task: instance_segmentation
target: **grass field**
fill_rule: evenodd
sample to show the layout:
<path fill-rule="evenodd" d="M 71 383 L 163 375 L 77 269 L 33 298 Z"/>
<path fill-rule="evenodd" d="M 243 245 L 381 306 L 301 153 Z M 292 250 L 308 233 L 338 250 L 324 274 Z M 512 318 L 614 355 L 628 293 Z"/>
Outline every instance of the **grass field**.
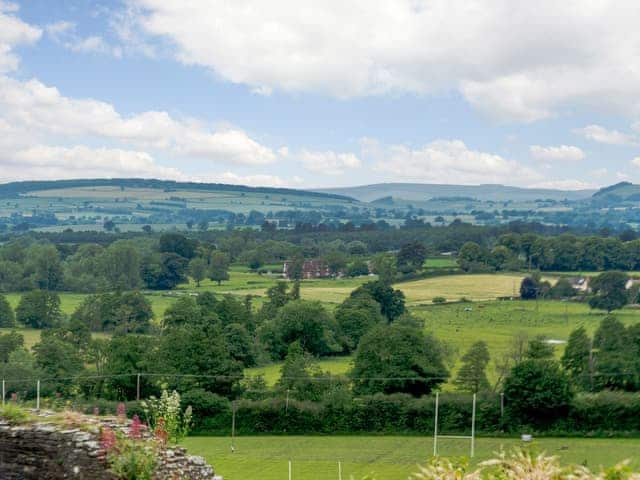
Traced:
<path fill-rule="evenodd" d="M 430 304 L 434 297 L 442 296 L 448 301 L 457 301 L 464 297 L 469 300 L 481 301 L 510 296 L 515 296 L 519 294 L 519 287 L 524 275 L 518 274 L 478 274 L 474 275 L 468 274 L 444 276 L 399 283 L 394 287 L 404 291 L 408 305 L 425 304 Z"/>
<path fill-rule="evenodd" d="M 321 480 L 338 479 L 338 461 L 342 462 L 342 478 L 346 480 L 352 475 L 357 480 L 367 474 L 374 473 L 378 480 L 403 480 L 416 469 L 416 464 L 426 462 L 433 452 L 432 437 L 392 436 L 316 436 L 240 437 L 235 440 L 236 453 L 230 452 L 230 439 L 223 437 L 190 437 L 183 442 L 191 454 L 204 456 L 226 480 L 258 479 L 263 480 L 287 480 L 288 460 L 292 460 L 293 480 Z M 640 439 L 589 439 L 543 438 L 535 441 L 534 448 L 559 457 L 564 464 L 585 463 L 592 469 L 596 469 L 601 465 L 609 466 L 630 458 L 633 467 L 640 468 Z M 475 461 L 486 460 L 502 447 L 506 449 L 522 444 L 518 439 L 494 438 L 477 438 Z M 469 442 L 462 440 L 443 440 L 439 441 L 439 454 L 446 456 L 469 456 Z"/>

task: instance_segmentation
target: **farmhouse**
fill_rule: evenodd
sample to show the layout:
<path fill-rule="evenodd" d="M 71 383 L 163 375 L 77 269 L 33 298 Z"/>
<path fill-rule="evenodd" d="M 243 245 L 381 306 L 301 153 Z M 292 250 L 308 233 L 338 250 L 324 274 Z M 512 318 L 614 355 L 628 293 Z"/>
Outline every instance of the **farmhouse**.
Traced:
<path fill-rule="evenodd" d="M 302 267 L 303 272 L 302 276 L 304 279 L 321 278 L 331 277 L 331 273 L 327 264 L 317 259 L 312 260 L 305 260 Z M 291 266 L 293 262 L 289 261 L 285 261 L 283 267 L 283 276 L 289 279 Z"/>

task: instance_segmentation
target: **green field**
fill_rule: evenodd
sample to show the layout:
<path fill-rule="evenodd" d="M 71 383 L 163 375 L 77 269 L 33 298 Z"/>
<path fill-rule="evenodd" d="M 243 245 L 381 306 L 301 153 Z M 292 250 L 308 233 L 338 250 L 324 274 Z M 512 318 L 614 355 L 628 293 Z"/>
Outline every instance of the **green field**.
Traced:
<path fill-rule="evenodd" d="M 352 474 L 356 480 L 367 474 L 374 473 L 379 480 L 403 480 L 416 469 L 416 464 L 425 463 L 433 452 L 432 437 L 394 436 L 287 436 L 266 437 L 240 437 L 235 440 L 236 451 L 231 453 L 229 437 L 190 437 L 183 442 L 191 454 L 204 456 L 226 480 L 258 479 L 263 480 L 283 480 L 287 478 L 288 460 L 292 460 L 293 480 L 315 480 L 338 479 L 338 461 L 342 462 L 342 478 L 347 480 Z M 535 448 L 560 457 L 565 464 L 584 463 L 595 470 L 601 465 L 609 466 L 630 458 L 633 467 L 640 468 L 640 439 L 588 439 L 544 438 L 534 441 Z M 477 438 L 475 461 L 486 460 L 502 447 L 506 449 L 522 444 L 518 439 L 494 438 Z M 439 453 L 445 456 L 469 456 L 469 442 L 462 440 L 447 440 L 441 439 Z"/>

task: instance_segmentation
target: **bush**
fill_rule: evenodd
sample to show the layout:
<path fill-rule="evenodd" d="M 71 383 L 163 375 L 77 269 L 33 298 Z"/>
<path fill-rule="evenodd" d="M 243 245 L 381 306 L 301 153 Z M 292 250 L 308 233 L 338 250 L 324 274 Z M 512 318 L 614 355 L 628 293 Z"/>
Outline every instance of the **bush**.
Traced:
<path fill-rule="evenodd" d="M 437 304 L 442 304 L 446 303 L 446 298 L 441 296 L 437 296 L 432 299 L 432 303 Z"/>
<path fill-rule="evenodd" d="M 28 412 L 19 406 L 8 402 L 5 406 L 0 408 L 0 417 L 4 418 L 8 422 L 11 424 L 19 424 L 27 422 L 29 420 L 30 416 Z"/>

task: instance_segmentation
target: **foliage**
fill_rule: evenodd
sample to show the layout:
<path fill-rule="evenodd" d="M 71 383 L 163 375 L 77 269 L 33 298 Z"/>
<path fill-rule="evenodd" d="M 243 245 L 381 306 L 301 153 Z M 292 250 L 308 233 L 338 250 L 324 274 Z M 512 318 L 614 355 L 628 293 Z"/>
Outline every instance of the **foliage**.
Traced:
<path fill-rule="evenodd" d="M 442 346 L 432 336 L 424 334 L 421 329 L 403 322 L 389 325 L 378 326 L 363 336 L 356 352 L 352 374 L 355 392 L 359 394 L 388 393 L 408 393 L 414 396 L 418 396 L 430 393 L 434 388 L 446 381 L 449 375 L 444 365 Z"/>
<path fill-rule="evenodd" d="M 355 350 L 362 336 L 370 330 L 376 325 L 385 321 L 380 312 L 380 305 L 373 299 L 369 293 L 363 290 L 356 294 L 352 295 L 343 301 L 335 310 L 335 316 L 337 327 L 338 337 L 344 352 L 348 353 Z"/>
<path fill-rule="evenodd" d="M 230 260 L 229 255 L 223 252 L 216 251 L 211 254 L 210 261 L 210 265 L 209 278 L 214 281 L 215 281 L 220 285 L 222 281 L 229 280 L 229 268 Z"/>
<path fill-rule="evenodd" d="M 389 285 L 381 281 L 375 281 L 366 283 L 352 292 L 351 297 L 356 296 L 364 292 L 368 293 L 374 300 L 380 304 L 380 311 L 382 315 L 386 317 L 389 321 L 393 321 L 405 313 L 405 298 L 404 293 L 400 290 L 395 290 Z"/>
<path fill-rule="evenodd" d="M 295 300 L 288 303 L 281 308 L 273 321 L 266 323 L 263 327 L 261 336 L 274 358 L 284 358 L 290 343 L 297 341 L 306 352 L 319 356 L 339 351 L 334 335 L 333 319 L 320 302 L 315 302 L 300 300 Z"/>
<path fill-rule="evenodd" d="M 7 402 L 3 407 L 0 407 L 0 417 L 10 423 L 15 425 L 25 423 L 30 419 L 30 414 L 26 410 L 19 406 L 11 402 Z"/>
<path fill-rule="evenodd" d="M 575 384 L 583 388 L 589 388 L 589 378 L 592 371 L 592 342 L 583 326 L 571 332 L 564 352 L 561 361 L 563 367 L 571 377 Z"/>
<path fill-rule="evenodd" d="M 454 382 L 458 389 L 475 393 L 489 388 L 489 382 L 486 375 L 486 369 L 490 359 L 488 348 L 486 342 L 479 341 L 474 343 L 461 359 L 463 363 L 459 370 L 456 378 Z"/>
<path fill-rule="evenodd" d="M 60 298 L 57 293 L 44 290 L 34 290 L 24 294 L 21 298 L 16 310 L 16 319 L 23 324 L 35 328 L 52 328 L 59 324 L 62 315 L 60 308 Z"/>
<path fill-rule="evenodd" d="M 0 328 L 10 328 L 15 326 L 15 316 L 14 312 L 6 298 L 2 295 L 0 295 Z"/>
<path fill-rule="evenodd" d="M 611 311 L 619 309 L 629 303 L 629 299 L 626 288 L 629 277 L 625 273 L 614 271 L 609 271 L 601 274 L 596 277 L 591 281 L 590 285 L 594 295 L 589 301 L 590 308 L 605 310 L 610 313 Z"/>
<path fill-rule="evenodd" d="M 9 357 L 11 353 L 19 349 L 24 347 L 24 336 L 14 331 L 12 331 L 4 334 L 0 334 L 0 362 L 5 363 L 9 361 Z"/>
<path fill-rule="evenodd" d="M 152 480 L 157 466 L 157 461 L 158 451 L 156 447 L 152 442 L 139 440 L 134 438 L 128 438 L 119 433 L 118 434 L 112 433 L 116 438 L 112 441 L 111 435 L 103 428 L 102 439 L 103 448 L 106 452 L 106 459 L 110 470 L 118 480 Z"/>
<path fill-rule="evenodd" d="M 557 362 L 550 360 L 535 360 L 529 359 L 521 362 L 514 367 L 505 382 L 504 392 L 507 411 L 513 422 L 533 426 L 548 424 L 567 414 L 572 399 L 574 394 L 567 376 L 560 368 Z"/>
<path fill-rule="evenodd" d="M 168 439 L 177 443 L 188 434 L 192 420 L 192 410 L 189 405 L 182 411 L 180 395 L 175 390 L 170 393 L 166 390 L 163 390 L 159 399 L 151 395 L 148 400 L 142 402 L 143 408 L 147 417 L 150 428 L 155 431 L 159 425 L 163 426 L 168 435 Z"/>
<path fill-rule="evenodd" d="M 206 260 L 201 257 L 196 257 L 191 260 L 188 267 L 189 275 L 193 278 L 196 283 L 196 286 L 199 287 L 202 280 L 203 280 L 207 277 L 207 273 L 208 265 Z"/>
<path fill-rule="evenodd" d="M 397 262 L 398 270 L 403 273 L 412 273 L 421 270 L 424 263 L 427 257 L 427 250 L 422 242 L 412 242 L 403 245 L 397 255 Z"/>

